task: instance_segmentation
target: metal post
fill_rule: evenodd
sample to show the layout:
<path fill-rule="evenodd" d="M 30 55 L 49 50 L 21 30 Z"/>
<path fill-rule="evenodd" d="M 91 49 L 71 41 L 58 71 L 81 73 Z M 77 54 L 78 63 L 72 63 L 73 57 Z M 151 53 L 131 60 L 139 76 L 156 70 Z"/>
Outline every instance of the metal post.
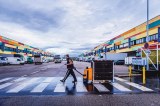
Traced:
<path fill-rule="evenodd" d="M 149 0 L 147 0 L 147 34 L 146 41 L 149 42 L 148 35 L 149 37 L 149 31 L 148 33 L 149 27 Z"/>
<path fill-rule="evenodd" d="M 113 64 L 113 79 L 112 79 L 114 84 L 115 80 L 114 79 L 114 72 L 115 74 L 114 70 L 115 71 L 114 67 L 115 69 L 114 65 L 114 61 Z"/>
<path fill-rule="evenodd" d="M 146 72 L 145 67 L 144 65 L 142 71 L 143 69 L 143 84 L 146 84 L 146 75 L 145 70 Z"/>
<path fill-rule="evenodd" d="M 129 77 L 131 77 L 132 73 L 132 68 L 130 64 L 129 69 Z"/>
<path fill-rule="evenodd" d="M 158 60 L 159 62 L 159 58 L 158 47 L 158 43 L 157 46 L 157 72 L 159 69 L 159 63 Z"/>
<path fill-rule="evenodd" d="M 147 29 L 146 33 L 147 31 L 146 41 L 148 44 L 149 40 L 148 38 L 149 34 L 149 0 L 147 0 Z M 149 70 L 149 65 L 148 56 L 149 56 L 147 52 L 147 70 Z"/>

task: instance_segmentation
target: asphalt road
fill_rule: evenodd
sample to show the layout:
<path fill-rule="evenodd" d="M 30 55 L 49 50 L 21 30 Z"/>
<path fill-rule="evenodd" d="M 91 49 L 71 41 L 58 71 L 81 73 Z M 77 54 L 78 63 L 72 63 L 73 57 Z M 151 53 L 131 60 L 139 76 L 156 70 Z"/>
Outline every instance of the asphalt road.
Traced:
<path fill-rule="evenodd" d="M 21 76 L 28 77 L 63 77 L 65 74 L 67 70 L 65 65 L 63 65 L 67 62 L 65 61 L 61 62 L 63 63 L 56 63 L 56 64 L 53 62 L 48 63 L 44 63 L 41 65 L 28 64 L 22 65 L 17 65 L 1 66 L 0 69 L 0 78 L 11 77 L 23 77 Z M 75 61 L 74 63 L 76 68 L 78 68 L 76 69 L 83 73 L 84 70 L 87 66 L 90 67 L 90 63 L 77 62 Z M 76 76 L 82 76 L 77 73 L 76 72 Z"/>
<path fill-rule="evenodd" d="M 160 106 L 160 98 L 159 94 L 153 93 L 145 93 L 129 94 L 125 93 L 127 94 L 101 94 L 71 95 L 25 95 L 5 96 L 0 96 L 0 106 Z M 65 61 L 60 64 L 56 64 L 52 62 L 50 63 L 45 63 L 41 65 L 28 64 L 22 65 L 18 65 L 4 66 L 0 67 L 0 78 L 13 77 L 62 77 L 64 76 L 67 70 L 66 71 Z M 90 66 L 90 63 L 78 62 L 74 62 L 77 69 L 82 73 L 86 66 Z M 115 69 L 116 73 L 127 73 L 127 67 L 123 66 L 116 66 Z M 77 73 L 76 74 L 77 78 L 82 76 Z"/>

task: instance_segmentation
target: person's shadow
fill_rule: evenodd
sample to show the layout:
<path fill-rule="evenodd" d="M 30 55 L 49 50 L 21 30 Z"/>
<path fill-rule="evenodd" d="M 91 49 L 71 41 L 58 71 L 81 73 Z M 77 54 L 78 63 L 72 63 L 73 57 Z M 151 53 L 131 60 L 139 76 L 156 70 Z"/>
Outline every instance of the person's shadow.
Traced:
<path fill-rule="evenodd" d="M 67 85 L 66 87 L 66 91 L 67 95 L 74 95 L 76 92 L 76 84 L 72 84 L 74 85 Z"/>

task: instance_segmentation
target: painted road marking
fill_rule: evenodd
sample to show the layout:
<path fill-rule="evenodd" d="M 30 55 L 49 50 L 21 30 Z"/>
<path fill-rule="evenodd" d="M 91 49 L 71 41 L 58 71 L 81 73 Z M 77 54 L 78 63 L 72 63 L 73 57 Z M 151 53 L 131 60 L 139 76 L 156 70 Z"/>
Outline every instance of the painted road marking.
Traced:
<path fill-rule="evenodd" d="M 48 77 L 42 82 L 44 83 L 48 83 L 53 81 L 54 78 L 55 80 L 55 77 Z"/>
<path fill-rule="evenodd" d="M 83 78 L 79 77 L 77 78 L 76 91 L 79 92 L 88 92 L 84 84 L 83 83 Z"/>
<path fill-rule="evenodd" d="M 66 83 L 57 83 L 59 84 L 55 83 L 60 81 L 58 80 L 62 78 L 60 77 L 21 77 L 17 78 L 17 77 L 14 78 L 9 77 L 9 78 L 5 78 L 0 80 L 1 81 L 7 81 L 9 80 L 9 82 L 2 83 L 0 86 L 0 93 L 2 92 L 9 93 L 18 93 L 22 90 L 28 89 L 26 88 L 29 86 L 31 86 L 34 88 L 31 90 L 30 91 L 31 95 L 33 93 L 41 93 L 45 91 L 43 90 L 46 90 L 50 83 L 54 84 L 53 86 L 55 86 L 55 89 L 53 89 L 53 92 L 61 93 L 65 93 L 66 91 L 66 86 L 70 86 L 70 84 Z M 146 91 L 151 92 L 153 92 L 153 90 L 144 86 L 131 82 L 128 81 L 117 77 L 115 79 L 122 82 L 126 85 L 128 85 L 134 87 L 136 89 L 137 89 L 142 92 Z M 75 90 L 78 94 L 78 92 L 84 93 L 89 91 L 87 89 L 86 87 L 83 83 L 83 78 L 81 77 L 77 77 L 77 84 L 75 86 Z M 125 93 L 123 92 L 134 92 L 134 91 L 130 89 L 118 82 L 114 82 L 116 83 L 110 83 L 111 87 L 112 85 L 114 90 L 115 87 L 119 92 Z M 101 84 L 93 84 L 94 87 L 100 92 L 112 92 L 107 88 L 108 87 Z M 1 91 L 1 89 L 4 89 L 7 88 L 5 92 L 4 90 Z M 72 77 L 69 77 L 69 81 L 70 79 Z M 10 86 L 15 86 L 11 88 Z M 9 89 L 8 91 L 8 87 L 10 87 Z M 10 81 L 9 79 L 11 79 L 11 81 Z M 35 86 L 33 87 L 32 85 L 33 85 Z M 12 79 L 13 78 L 13 81 Z M 39 81 L 40 80 L 42 81 Z M 22 81 L 24 82 L 21 82 Z M 53 82 L 54 80 L 54 83 Z"/>
<path fill-rule="evenodd" d="M 19 78 L 12 81 L 16 82 L 19 82 L 25 80 L 27 78 Z"/>
<path fill-rule="evenodd" d="M 6 83 L 1 85 L 0 84 L 0 89 L 6 88 L 7 87 L 13 84 L 14 83 Z"/>
<path fill-rule="evenodd" d="M 77 79 L 78 83 L 79 81 L 82 82 L 83 82 L 83 78 L 79 77 Z"/>
<path fill-rule="evenodd" d="M 86 88 L 83 83 L 84 82 L 77 82 L 76 87 L 76 91 L 79 92 L 88 92 Z"/>
<path fill-rule="evenodd" d="M 42 83 L 40 84 L 34 88 L 31 92 L 34 93 L 38 93 L 43 92 L 43 90 L 50 84 L 48 83 Z"/>
<path fill-rule="evenodd" d="M 55 87 L 54 92 L 65 92 L 66 86 L 64 83 L 59 83 L 56 85 L 56 89 Z"/>
<path fill-rule="evenodd" d="M 100 84 L 93 84 L 97 89 L 99 92 L 109 92 L 109 91 L 104 85 Z"/>
<path fill-rule="evenodd" d="M 134 87 L 143 91 L 152 92 L 153 92 L 153 90 L 143 86 L 132 82 L 126 82 L 126 84 L 127 84 Z"/>
<path fill-rule="evenodd" d="M 122 82 L 126 82 L 128 81 L 121 78 L 115 77 L 113 78 Z"/>
<path fill-rule="evenodd" d="M 39 79 L 40 78 L 33 78 L 28 81 L 14 88 L 7 91 L 7 93 L 17 93 L 29 85 L 33 84 L 33 83 Z"/>
<path fill-rule="evenodd" d="M 36 71 L 34 72 L 30 73 L 33 74 L 40 72 L 38 71 Z"/>
<path fill-rule="evenodd" d="M 11 77 L 7 78 L 5 78 L 0 80 L 0 83 L 11 79 L 13 78 Z"/>
<path fill-rule="evenodd" d="M 131 92 L 131 90 L 123 86 L 118 83 L 111 83 L 112 86 L 121 91 L 126 92 Z"/>
<path fill-rule="evenodd" d="M 153 92 L 153 90 L 138 84 L 131 82 L 129 82 L 121 78 L 116 77 L 116 81 L 117 80 L 121 81 L 129 85 L 134 87 L 143 91 Z"/>

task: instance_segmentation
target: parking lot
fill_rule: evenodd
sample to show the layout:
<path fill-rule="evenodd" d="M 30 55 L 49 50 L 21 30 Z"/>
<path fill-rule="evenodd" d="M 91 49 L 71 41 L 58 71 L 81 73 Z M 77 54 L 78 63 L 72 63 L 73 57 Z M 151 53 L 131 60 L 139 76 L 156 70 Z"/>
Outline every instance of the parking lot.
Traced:
<path fill-rule="evenodd" d="M 21 76 L 28 77 L 60 77 L 64 76 L 66 71 L 67 71 L 66 66 L 64 64 L 67 62 L 65 61 L 61 62 L 63 63 L 56 63 L 52 62 L 48 63 L 44 63 L 41 65 L 30 64 L 20 65 L 14 65 L 0 66 L 0 78 L 11 77 L 23 77 Z M 85 64 L 82 62 L 75 62 L 75 66 L 80 72 L 84 72 L 82 71 L 87 67 L 85 66 L 90 66 L 90 63 L 85 63 Z M 77 73 L 76 74 L 77 76 L 81 76 Z"/>
<path fill-rule="evenodd" d="M 138 105 L 147 106 L 154 105 L 156 106 L 160 104 L 158 100 L 159 98 L 159 90 L 158 81 L 156 82 L 154 81 L 158 79 L 148 79 L 148 85 L 142 85 L 140 77 L 133 77 L 131 83 L 128 77 L 123 78 L 115 77 L 115 82 L 107 84 L 101 84 L 105 87 L 104 91 L 100 91 L 94 84 L 83 84 L 83 80 L 81 75 L 76 72 L 75 71 L 78 81 L 75 86 L 72 82 L 73 79 L 70 76 L 67 80 L 63 85 L 59 80 L 63 78 L 67 70 L 65 65 L 66 61 L 61 62 L 56 64 L 52 62 L 48 63 L 44 63 L 41 65 L 28 64 L 22 65 L 17 65 L 1 66 L 0 69 L 0 106 L 32 106 L 37 105 L 41 106 L 56 105 L 69 105 L 73 106 L 78 105 L 94 106 L 111 105 L 121 105 L 125 106 L 132 105 Z M 128 66 L 118 65 L 115 68 L 115 74 L 128 74 Z M 79 62 L 75 61 L 75 66 L 82 74 L 86 66 L 90 67 L 90 63 L 84 62 Z"/>

